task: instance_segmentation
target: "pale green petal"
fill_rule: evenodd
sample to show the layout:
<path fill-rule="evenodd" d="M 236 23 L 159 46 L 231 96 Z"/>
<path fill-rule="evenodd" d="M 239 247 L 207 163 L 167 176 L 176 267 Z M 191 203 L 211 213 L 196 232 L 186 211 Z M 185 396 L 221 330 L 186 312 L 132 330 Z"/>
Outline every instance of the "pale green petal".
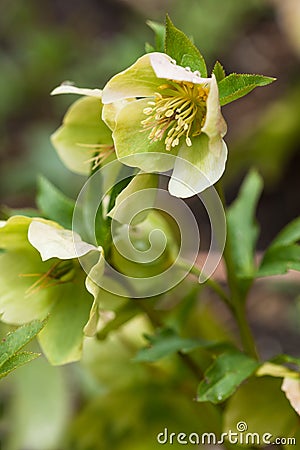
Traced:
<path fill-rule="evenodd" d="M 0 248 L 10 250 L 25 248 L 29 246 L 27 238 L 28 227 L 32 220 L 33 219 L 28 217 L 22 216 L 12 216 L 7 221 L 3 221 L 0 230 Z"/>
<path fill-rule="evenodd" d="M 66 84 L 62 84 L 53 90 L 50 94 L 50 95 L 69 94 L 76 94 L 85 96 L 94 97 L 101 99 L 102 94 L 102 90 L 98 89 L 80 88 L 77 87 L 73 85 Z"/>
<path fill-rule="evenodd" d="M 217 157 L 222 151 L 222 143 L 220 139 L 220 135 L 222 137 L 226 134 L 227 126 L 225 121 L 221 113 L 219 97 L 218 87 L 215 76 L 213 74 L 211 81 L 210 88 L 207 100 L 207 110 L 205 122 L 202 128 L 202 132 L 206 133 L 213 145 L 212 149 Z"/>
<path fill-rule="evenodd" d="M 175 164 L 171 179 L 168 187 L 170 194 L 178 197 L 185 198 L 190 197 L 204 190 L 215 183 L 223 174 L 227 157 L 227 148 L 225 142 L 220 139 L 221 145 L 217 142 L 218 147 L 221 146 L 221 151 L 217 150 L 220 155 L 216 156 L 216 152 L 212 149 L 207 136 L 203 132 L 200 136 L 194 139 L 192 147 L 189 147 L 183 144 L 180 149 Z"/>
<path fill-rule="evenodd" d="M 59 286 L 59 298 L 52 310 L 46 326 L 39 335 L 38 339 L 45 355 L 51 364 L 56 365 L 64 364 L 79 360 L 82 352 L 83 329 L 88 319 L 92 301 L 90 294 L 85 289 L 83 276 L 77 276 L 74 282 Z"/>
<path fill-rule="evenodd" d="M 144 97 L 152 97 L 162 83 L 161 79 L 157 78 L 151 65 L 149 54 L 147 54 L 138 59 L 132 66 L 116 75 L 107 83 L 103 90 L 102 97 L 103 104 L 114 102 L 125 98 Z"/>
<path fill-rule="evenodd" d="M 56 300 L 57 296 L 57 287 L 42 288 L 42 283 L 38 284 L 35 288 L 30 290 L 34 283 L 40 279 L 50 268 L 54 261 L 43 263 L 39 253 L 29 242 L 27 236 L 28 232 L 28 228 L 33 219 L 22 216 L 13 216 L 6 221 L 4 227 L 0 227 L 0 248 L 5 249 L 4 253 L 0 257 L 0 314 L 2 314 L 2 320 L 9 323 L 20 324 L 36 319 L 42 319 L 48 314 Z M 37 219 L 44 224 L 49 224 L 54 225 L 54 222 L 49 221 L 42 219 Z"/>
<path fill-rule="evenodd" d="M 114 208 L 106 215 L 123 224 L 127 224 L 136 225 L 144 221 L 147 217 L 150 208 L 153 208 L 156 196 L 156 190 L 158 186 L 158 178 L 156 174 L 147 174 L 143 173 L 135 176 L 128 185 L 118 196 Z"/>
<path fill-rule="evenodd" d="M 148 138 L 150 130 L 144 130 L 141 122 L 146 117 L 143 111 L 148 105 L 148 99 L 143 99 L 131 102 L 120 111 L 116 119 L 116 126 L 113 135 L 117 156 L 120 161 L 125 164 L 134 167 L 138 167 L 146 172 L 163 172 L 173 168 L 173 159 L 162 156 L 170 153 L 166 151 L 164 140 L 152 142 Z"/>
<path fill-rule="evenodd" d="M 134 101 L 134 99 L 121 99 L 123 100 L 116 101 L 116 102 L 103 105 L 102 114 L 102 119 L 108 127 L 112 130 L 114 130 L 115 126 L 116 117 L 120 110 L 129 102 Z"/>
<path fill-rule="evenodd" d="M 28 229 L 28 240 L 39 252 L 43 261 L 53 258 L 66 259 L 74 259 L 82 256 L 93 250 L 98 250 L 95 246 L 82 241 L 81 237 L 76 232 L 59 228 L 56 226 L 43 223 L 33 220 Z"/>
<path fill-rule="evenodd" d="M 105 265 L 105 261 L 103 252 L 101 252 L 97 264 L 94 266 L 92 268 L 86 279 L 85 284 L 87 291 L 91 293 L 94 297 L 94 301 L 92 307 L 90 311 L 89 319 L 84 328 L 84 334 L 87 336 L 92 336 L 96 333 L 97 329 L 97 325 L 99 320 L 99 304 L 101 300 L 99 293 L 100 293 L 100 287 L 102 284 L 102 279 L 104 272 Z"/>
<path fill-rule="evenodd" d="M 101 118 L 102 110 L 102 104 L 100 98 L 88 97 L 83 97 L 71 105 L 64 118 L 63 124 L 51 137 L 52 143 L 57 151 L 60 158 L 67 167 L 74 172 L 85 175 L 89 175 L 91 165 L 90 160 L 99 149 L 97 146 L 102 145 L 112 146 L 113 144 L 111 136 L 111 132 Z"/>
<path fill-rule="evenodd" d="M 1 320 L 4 322 L 19 325 L 35 319 L 43 319 L 47 316 L 57 299 L 59 286 L 48 287 L 47 290 L 37 286 L 35 291 L 30 292 L 29 290 L 32 286 L 51 266 L 54 262 L 42 262 L 39 253 L 29 244 L 27 240 L 23 240 L 27 243 L 27 249 L 23 246 L 18 250 L 11 250 L 0 255 L 0 308 Z"/>

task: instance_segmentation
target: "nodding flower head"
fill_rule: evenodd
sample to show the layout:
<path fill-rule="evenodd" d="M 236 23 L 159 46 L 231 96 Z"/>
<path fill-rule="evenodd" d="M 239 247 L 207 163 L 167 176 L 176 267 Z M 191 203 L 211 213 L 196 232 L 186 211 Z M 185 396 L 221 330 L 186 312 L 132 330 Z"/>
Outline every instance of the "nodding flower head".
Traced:
<path fill-rule="evenodd" d="M 159 171 L 162 167 L 158 153 L 170 153 L 178 158 L 173 165 L 173 179 L 169 185 L 169 191 L 176 196 L 187 197 L 203 190 L 218 180 L 224 171 L 227 154 L 226 144 L 222 139 L 226 132 L 226 124 L 221 114 L 217 82 L 214 75 L 210 78 L 202 78 L 200 73 L 179 65 L 167 55 L 162 53 L 150 53 L 137 60 L 135 64 L 111 79 L 104 88 L 102 95 L 103 107 L 103 119 L 112 130 L 115 149 L 118 158 L 126 157 L 126 164 L 139 167 L 143 170 Z M 183 168 L 184 161 L 188 161 L 192 166 L 196 166 L 203 176 L 197 177 L 196 173 L 189 177 L 187 167 Z M 150 164 L 137 157 L 137 154 L 147 152 L 156 153 Z M 131 99 L 118 111 L 110 106 L 113 102 Z M 192 178 L 192 188 L 185 188 L 183 184 L 189 184 Z"/>

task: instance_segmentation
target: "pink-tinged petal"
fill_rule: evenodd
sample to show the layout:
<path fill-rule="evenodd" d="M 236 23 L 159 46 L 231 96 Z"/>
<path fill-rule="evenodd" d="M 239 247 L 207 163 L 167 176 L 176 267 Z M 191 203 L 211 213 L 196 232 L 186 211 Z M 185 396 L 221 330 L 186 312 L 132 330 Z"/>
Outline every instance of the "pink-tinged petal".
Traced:
<path fill-rule="evenodd" d="M 151 65 L 149 53 L 138 59 L 134 64 L 124 71 L 111 78 L 104 88 L 102 95 L 102 100 L 104 104 L 111 103 L 125 98 L 144 97 L 152 97 L 162 83 L 157 77 Z"/>
<path fill-rule="evenodd" d="M 80 257 L 93 250 L 99 250 L 95 246 L 82 241 L 81 237 L 75 232 L 50 225 L 35 220 L 29 225 L 28 234 L 28 239 L 32 246 L 36 248 L 39 252 L 43 261 L 56 257 L 60 259 L 71 259 Z"/>
<path fill-rule="evenodd" d="M 50 94 L 50 95 L 71 94 L 75 94 L 92 97 L 96 97 L 100 99 L 101 99 L 102 94 L 102 90 L 98 89 L 80 88 L 73 85 L 66 84 L 62 84 L 54 89 Z"/>
<path fill-rule="evenodd" d="M 168 188 L 171 195 L 182 198 L 187 198 L 203 191 L 220 179 L 224 171 L 227 157 L 227 146 L 223 140 L 220 141 L 221 150 L 217 156 L 212 148 L 207 135 L 201 134 L 198 138 L 194 139 L 192 147 L 188 147 L 185 143 L 181 146 L 176 159 L 171 179 Z"/>
<path fill-rule="evenodd" d="M 196 84 L 208 84 L 211 82 L 211 78 L 201 78 L 200 73 L 196 71 L 194 72 L 186 68 L 177 65 L 175 61 L 169 56 L 163 53 L 153 52 L 155 53 L 150 53 L 150 61 L 153 69 L 155 73 L 158 78 L 168 79 L 178 81 L 183 81 L 190 82 Z"/>

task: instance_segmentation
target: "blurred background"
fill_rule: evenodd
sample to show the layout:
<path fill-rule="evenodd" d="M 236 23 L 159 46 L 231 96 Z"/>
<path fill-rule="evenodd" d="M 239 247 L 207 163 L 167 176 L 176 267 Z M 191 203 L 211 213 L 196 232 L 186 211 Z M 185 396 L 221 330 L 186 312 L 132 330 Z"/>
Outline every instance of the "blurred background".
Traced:
<path fill-rule="evenodd" d="M 162 22 L 167 11 L 177 27 L 192 37 L 211 67 L 218 58 L 228 72 L 256 73 L 276 77 L 278 81 L 263 89 L 259 88 L 244 98 L 223 108 L 229 131 L 226 137 L 229 149 L 229 160 L 225 174 L 226 192 L 229 202 L 234 198 L 243 177 L 251 165 L 259 169 L 265 180 L 265 190 L 258 209 L 258 218 L 261 228 L 259 247 L 263 250 L 280 229 L 299 214 L 300 122 L 300 4 L 298 0 L 249 0 L 245 2 L 234 0 L 63 0 L 0 0 L 0 186 L 2 215 L 6 214 L 6 208 L 34 207 L 37 174 L 43 174 L 68 195 L 75 198 L 84 180 L 64 168 L 51 145 L 49 136 L 60 124 L 66 109 L 75 99 L 71 96 L 49 97 L 51 90 L 63 81 L 69 80 L 81 87 L 102 87 L 111 76 L 127 67 L 144 53 L 144 42 L 153 42 L 152 32 L 146 24 L 147 19 Z M 185 418 L 190 410 L 199 431 L 199 422 L 194 410 L 199 410 L 199 405 L 190 403 L 185 396 L 167 396 L 172 384 L 167 384 L 169 366 L 152 367 L 150 371 L 128 364 L 137 342 L 130 334 L 121 341 L 113 337 L 119 343 L 100 350 L 89 348 L 87 355 L 97 353 L 92 370 L 84 371 L 78 367 L 62 369 L 50 368 L 42 358 L 14 374 L 13 395 L 10 382 L 3 381 L 1 405 L 7 407 L 7 397 L 12 399 L 9 409 L 1 412 L 0 437 L 2 450 L 59 450 L 152 449 L 154 430 L 159 430 L 163 417 L 171 423 L 180 423 L 183 432 L 194 426 Z M 288 333 L 284 343 L 276 338 L 271 346 L 291 346 L 291 351 L 295 350 L 299 324 L 290 307 L 296 289 L 293 285 L 277 287 L 266 299 L 272 298 L 272 311 L 266 318 L 261 310 L 262 325 L 254 323 L 258 333 L 266 328 L 266 320 L 275 331 L 274 317 L 284 313 L 282 333 Z M 159 387 L 161 397 L 154 401 L 152 393 Z M 182 390 L 194 392 L 188 384 Z M 115 357 L 113 364 L 108 355 Z"/>

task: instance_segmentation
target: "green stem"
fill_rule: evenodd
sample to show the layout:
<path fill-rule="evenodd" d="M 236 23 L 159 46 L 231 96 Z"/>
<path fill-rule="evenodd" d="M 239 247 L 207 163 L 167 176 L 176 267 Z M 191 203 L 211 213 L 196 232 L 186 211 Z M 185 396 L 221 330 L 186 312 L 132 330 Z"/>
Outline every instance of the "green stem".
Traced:
<path fill-rule="evenodd" d="M 230 308 L 231 310 L 231 306 L 230 299 L 219 283 L 211 278 L 210 278 L 206 280 L 204 284 L 207 284 Z M 190 271 L 193 274 L 198 277 L 200 276 L 201 272 L 196 266 L 193 266 Z"/>
<path fill-rule="evenodd" d="M 251 356 L 256 359 L 259 359 L 253 335 L 246 317 L 246 313 L 245 302 L 242 303 L 239 301 L 235 303 L 234 312 L 237 323 L 239 328 L 242 344 L 245 351 Z"/>
<path fill-rule="evenodd" d="M 230 237 L 227 233 L 227 237 L 223 255 L 225 263 L 228 282 L 231 294 L 230 302 L 230 306 L 236 320 L 238 326 L 243 347 L 248 354 L 258 360 L 258 356 L 254 339 L 246 315 L 246 297 L 249 289 L 242 293 L 238 286 L 238 281 L 235 274 L 235 267 L 231 252 Z M 226 210 L 226 203 L 222 183 L 220 179 L 215 187 L 222 202 L 225 212 Z"/>

